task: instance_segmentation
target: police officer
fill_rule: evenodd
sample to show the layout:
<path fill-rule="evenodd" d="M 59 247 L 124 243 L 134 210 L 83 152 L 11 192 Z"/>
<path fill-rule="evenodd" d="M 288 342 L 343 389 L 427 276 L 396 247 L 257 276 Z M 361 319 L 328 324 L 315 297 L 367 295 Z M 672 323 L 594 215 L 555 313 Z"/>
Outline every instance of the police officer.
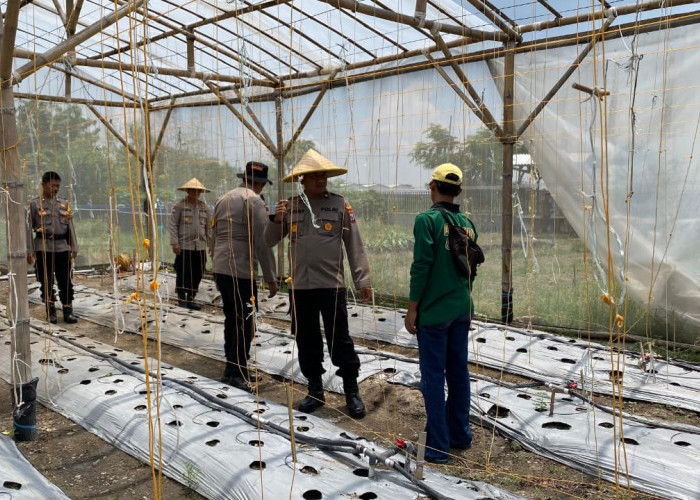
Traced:
<path fill-rule="evenodd" d="M 327 191 L 327 178 L 345 174 L 347 170 L 337 166 L 311 148 L 283 181 L 287 182 L 300 181 L 304 189 L 304 195 L 281 201 L 275 209 L 274 222 L 267 226 L 265 233 L 267 244 L 272 246 L 289 234 L 289 253 L 291 272 L 292 331 L 296 337 L 301 371 L 309 382 L 307 395 L 298 409 L 309 414 L 325 404 L 322 379 L 323 341 L 320 329 L 319 312 L 323 320 L 326 340 L 332 363 L 340 368 L 337 372 L 342 378 L 349 414 L 354 418 L 365 417 L 365 407 L 360 397 L 357 381 L 360 364 L 348 328 L 343 259 L 343 246 L 347 255 L 354 284 L 360 292 L 362 301 L 371 300 L 371 291 L 368 260 L 363 246 L 353 210 L 343 197 Z"/>
<path fill-rule="evenodd" d="M 230 191 L 216 201 L 212 223 L 213 229 L 211 244 L 214 274 L 217 287 L 221 294 L 225 317 L 224 330 L 224 347 L 227 364 L 221 381 L 249 392 L 249 383 L 254 381 L 247 368 L 250 347 L 254 333 L 254 313 L 257 303 L 257 284 L 255 279 L 258 261 L 269 290 L 269 297 L 273 297 L 278 291 L 273 251 L 265 244 L 264 229 L 267 223 L 268 211 L 260 193 L 268 183 L 268 166 L 259 162 L 248 162 L 243 173 L 237 175 L 244 180 L 240 186 Z"/>
<path fill-rule="evenodd" d="M 28 243 L 27 261 L 30 265 L 35 263 L 36 276 L 40 283 L 41 297 L 47 308 L 49 320 L 54 325 L 57 321 L 55 305 L 54 274 L 59 290 L 59 295 L 63 308 L 64 322 L 72 324 L 78 321 L 73 314 L 72 303 L 74 296 L 73 284 L 71 279 L 72 261 L 78 253 L 77 241 L 73 225 L 71 207 L 66 199 L 57 196 L 61 182 L 61 177 L 57 172 L 49 171 L 42 174 L 42 194 L 31 199 L 29 205 Z M 34 232 L 33 242 L 30 231 Z"/>
<path fill-rule="evenodd" d="M 186 191 L 188 196 L 173 205 L 169 223 L 170 243 L 175 254 L 176 288 L 179 306 L 195 310 L 200 310 L 201 306 L 194 302 L 204 271 L 207 258 L 206 254 L 211 234 L 210 228 L 211 212 L 205 202 L 198 198 L 202 193 L 210 191 L 196 178 L 192 178 L 177 190 Z"/>

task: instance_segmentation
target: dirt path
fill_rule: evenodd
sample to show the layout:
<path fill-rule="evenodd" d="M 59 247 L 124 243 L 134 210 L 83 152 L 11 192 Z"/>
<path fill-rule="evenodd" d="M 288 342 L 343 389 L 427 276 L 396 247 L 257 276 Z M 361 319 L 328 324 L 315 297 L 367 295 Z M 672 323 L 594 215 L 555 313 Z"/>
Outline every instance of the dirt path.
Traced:
<path fill-rule="evenodd" d="M 17 444 L 35 467 L 73 499 L 129 499 L 154 498 L 154 481 L 150 465 L 142 463 L 108 444 L 62 416 L 40 405 L 37 412 L 39 440 Z M 478 426 L 473 426 L 474 440 L 472 449 L 455 455 L 450 464 L 438 467 L 444 472 L 459 477 L 485 481 L 526 497 L 535 499 L 570 498 L 596 499 L 614 497 L 611 485 L 549 460 L 523 450 L 519 445 Z M 327 405 L 315 414 L 349 430 L 385 445 L 392 445 L 397 437 L 414 441 L 425 422 L 422 396 L 418 390 L 398 385 L 389 384 L 380 377 L 373 377 L 361 383 L 360 389 L 368 411 L 367 417 L 356 422 L 345 415 L 344 397 L 327 392 Z M 223 363 L 163 344 L 161 360 L 205 377 L 218 379 L 223 371 Z M 131 352 L 143 353 L 141 336 L 124 334 L 115 341 L 113 331 L 81 319 L 71 330 Z M 280 379 L 262 373 L 258 386 L 259 396 L 267 401 L 286 404 L 286 391 Z M 201 498 L 197 493 L 171 479 L 163 478 L 161 496 L 168 499 Z M 0 382 L 0 431 L 11 430 L 10 385 Z M 75 281 L 90 287 L 109 289 L 108 279 L 79 277 Z M 43 319 L 44 312 L 41 306 L 30 304 L 30 315 Z M 693 423 L 697 416 L 688 411 L 676 418 L 685 423 Z M 295 404 L 303 397 L 306 387 L 297 384 L 294 396 Z M 7 282 L 0 284 L 0 299 L 7 302 Z M 635 404 L 636 410 L 647 405 Z"/>

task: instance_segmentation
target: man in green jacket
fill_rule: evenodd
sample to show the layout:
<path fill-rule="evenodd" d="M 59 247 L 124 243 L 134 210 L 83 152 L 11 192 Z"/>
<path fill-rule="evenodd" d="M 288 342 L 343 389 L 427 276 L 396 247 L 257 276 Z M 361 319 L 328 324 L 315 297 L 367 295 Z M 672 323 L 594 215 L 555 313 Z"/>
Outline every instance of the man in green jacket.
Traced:
<path fill-rule="evenodd" d="M 475 242 L 478 236 L 473 225 L 453 200 L 461 193 L 462 173 L 457 166 L 447 163 L 436 167 L 429 184 L 433 206 L 416 217 L 414 228 L 414 253 L 410 273 L 410 288 L 409 305 L 405 320 L 405 327 L 409 332 L 418 336 L 421 388 L 424 398 L 427 416 L 426 430 L 427 434 L 425 460 L 434 463 L 447 463 L 450 449 L 466 449 L 471 446 L 472 436 L 469 424 L 470 388 L 468 365 L 468 336 L 471 318 L 471 302 L 468 279 L 456 271 L 448 245 L 448 226 L 440 209 L 445 211 L 452 224 L 464 227 Z M 445 381 L 448 387 L 448 396 L 445 402 Z"/>

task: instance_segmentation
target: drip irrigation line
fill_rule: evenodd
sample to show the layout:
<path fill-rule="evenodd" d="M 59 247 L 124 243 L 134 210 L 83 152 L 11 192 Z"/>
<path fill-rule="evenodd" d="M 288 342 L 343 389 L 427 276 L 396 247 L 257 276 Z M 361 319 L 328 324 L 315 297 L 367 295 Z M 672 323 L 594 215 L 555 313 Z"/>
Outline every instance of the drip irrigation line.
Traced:
<path fill-rule="evenodd" d="M 340 452 L 350 452 L 356 455 L 364 455 L 370 459 L 381 463 L 405 477 L 416 487 L 437 500 L 452 500 L 451 497 L 447 497 L 403 469 L 401 463 L 382 454 L 378 454 L 365 445 L 349 440 L 342 440 L 313 437 L 295 434 L 295 441 L 310 445 L 322 450 Z M 264 429 L 287 439 L 291 438 L 289 430 L 282 426 L 273 423 L 252 411 L 243 409 L 236 405 L 225 402 L 188 382 L 182 381 L 176 378 L 161 375 L 161 380 L 175 384 L 199 402 L 213 409 L 226 409 L 245 422 L 257 428 L 259 426 Z M 117 365 L 126 371 L 145 375 L 145 369 L 131 365 L 124 361 L 86 348 L 80 344 L 67 338 L 59 336 L 55 337 L 94 356 L 98 356 L 112 365 Z"/>

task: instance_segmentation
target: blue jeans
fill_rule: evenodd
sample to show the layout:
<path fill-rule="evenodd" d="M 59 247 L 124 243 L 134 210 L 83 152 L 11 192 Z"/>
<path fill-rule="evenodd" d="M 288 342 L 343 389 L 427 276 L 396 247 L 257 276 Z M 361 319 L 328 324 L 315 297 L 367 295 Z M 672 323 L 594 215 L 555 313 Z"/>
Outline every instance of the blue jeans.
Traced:
<path fill-rule="evenodd" d="M 471 446 L 472 436 L 469 422 L 470 400 L 470 386 L 468 366 L 468 336 L 471 315 L 467 313 L 454 319 L 434 325 L 418 327 L 419 363 L 421 374 L 421 390 L 423 394 L 427 416 L 426 430 L 427 436 L 425 456 L 426 460 L 445 459 L 451 447 L 464 449 Z M 445 401 L 445 382 L 447 382 L 448 395 Z"/>

